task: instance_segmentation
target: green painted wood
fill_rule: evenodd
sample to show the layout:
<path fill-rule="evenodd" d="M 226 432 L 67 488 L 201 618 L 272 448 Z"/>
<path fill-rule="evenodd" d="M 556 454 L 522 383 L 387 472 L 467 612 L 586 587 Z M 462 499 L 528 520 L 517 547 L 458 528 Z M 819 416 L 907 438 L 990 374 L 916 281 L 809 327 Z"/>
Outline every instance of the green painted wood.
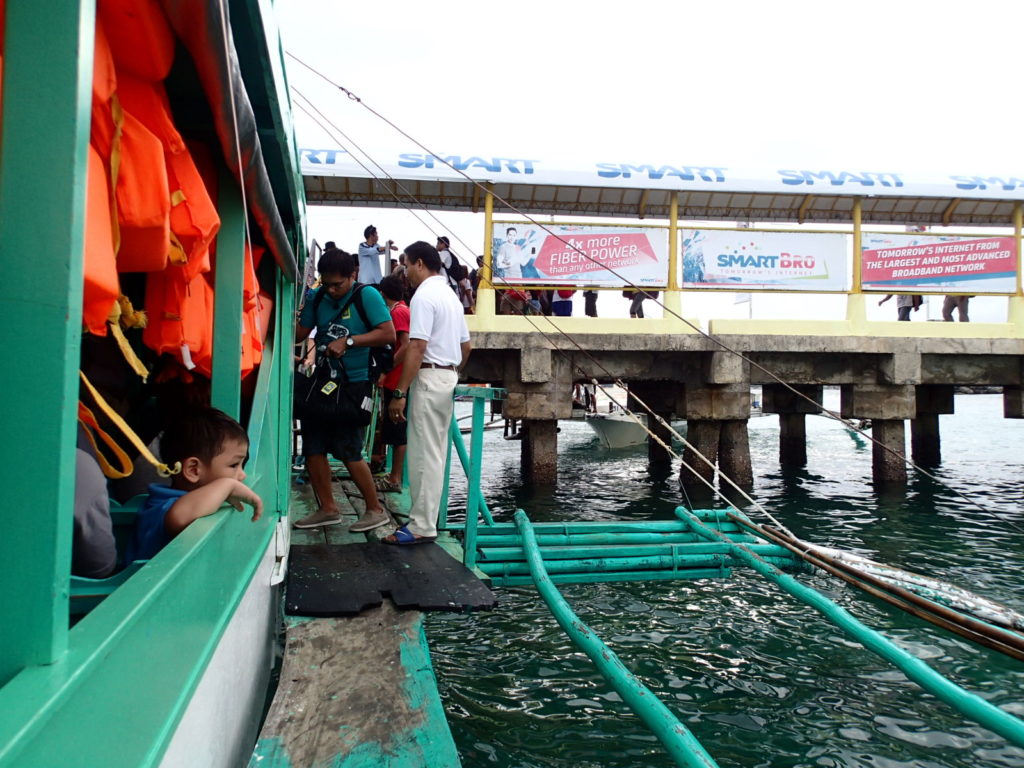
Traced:
<path fill-rule="evenodd" d="M 226 169 L 222 167 L 219 182 L 218 208 L 221 224 L 216 240 L 213 354 L 211 390 L 211 404 L 237 419 L 240 418 L 241 386 L 241 364 L 242 332 L 244 251 L 246 235 L 246 223 L 241 194 L 237 182 Z"/>
<path fill-rule="evenodd" d="M 574 612 L 551 582 L 527 517 L 524 511 L 516 510 L 515 519 L 522 536 L 524 549 L 527 553 L 531 575 L 539 592 L 558 623 L 570 638 L 591 660 L 624 701 L 643 721 L 659 740 L 678 765 L 688 768 L 716 768 L 717 764 L 693 735 L 663 703 L 621 661 L 617 656 Z"/>
<path fill-rule="evenodd" d="M 275 281 L 275 296 L 274 321 L 268 337 L 281 347 L 281 354 L 275 356 L 274 365 L 276 376 L 276 403 L 277 427 L 275 431 L 277 459 L 276 509 L 281 516 L 287 514 L 291 481 L 293 415 L 292 410 L 293 399 L 292 395 L 294 363 L 291 352 L 294 335 L 295 286 L 278 272 Z"/>
<path fill-rule="evenodd" d="M 823 595 L 784 573 L 738 544 L 731 544 L 736 557 L 791 595 L 815 609 L 868 649 L 895 665 L 910 679 L 963 714 L 1018 746 L 1024 747 L 1024 721 L 964 689 L 937 672 L 924 662 L 901 648 L 880 633 L 868 627 Z M 676 508 L 676 515 L 688 522 L 695 531 L 709 540 L 724 540 L 723 536 L 695 516 L 689 516 L 684 508 Z"/>
<path fill-rule="evenodd" d="M 178 722 L 271 539 L 277 517 L 269 513 L 253 524 L 248 513 L 227 508 L 195 522 L 70 631 L 68 651 L 56 664 L 25 669 L 0 690 L 0 766 L 44 768 L 72 765 L 130 768 L 155 765 L 166 748 Z M 263 499 L 275 499 L 279 460 L 276 453 L 256 445 L 248 469 L 250 482 Z M 257 432 L 262 442 L 276 440 L 277 423 Z M 123 721 L 130 712 L 132 728 L 118 728 L 116 738 L 111 738 L 110 723 Z M 272 344 L 265 352 L 264 363 L 272 368 L 280 356 Z"/>
<path fill-rule="evenodd" d="M 94 31 L 94 5 L 71 0 L 7 3 L 3 79 L 3 113 L 0 125 L 0 244 L 4 269 L 0 287 L 0 323 L 5 335 L 0 350 L 0 416 L 4 437 L 0 455 L 0 484 L 7 499 L 16 499 L 26 514 L 6 514 L 0 552 L 7 573 L 17 574 L 17 588 L 0 591 L 0 609 L 9 631 L 0 631 L 0 686 L 24 667 L 60 660 L 67 647 L 67 623 L 75 460 L 74 455 L 83 287 L 82 257 Z"/>

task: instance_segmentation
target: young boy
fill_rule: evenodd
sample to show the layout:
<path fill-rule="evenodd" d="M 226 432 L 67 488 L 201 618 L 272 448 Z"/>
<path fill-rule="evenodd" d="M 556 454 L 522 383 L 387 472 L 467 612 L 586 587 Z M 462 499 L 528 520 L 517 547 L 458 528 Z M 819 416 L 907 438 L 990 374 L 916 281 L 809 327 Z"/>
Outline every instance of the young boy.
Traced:
<path fill-rule="evenodd" d="M 161 459 L 171 467 L 180 462 L 181 472 L 172 476 L 170 486 L 154 484 L 150 486 L 150 494 L 139 510 L 134 537 L 127 553 L 126 562 L 150 559 L 194 520 L 214 513 L 226 502 L 241 511 L 243 502 L 253 507 L 252 522 L 258 520 L 262 514 L 263 505 L 259 496 L 241 482 L 247 477 L 242 467 L 248 453 L 249 442 L 246 432 L 237 421 L 217 409 L 206 407 L 187 411 L 166 429 L 160 441 Z"/>

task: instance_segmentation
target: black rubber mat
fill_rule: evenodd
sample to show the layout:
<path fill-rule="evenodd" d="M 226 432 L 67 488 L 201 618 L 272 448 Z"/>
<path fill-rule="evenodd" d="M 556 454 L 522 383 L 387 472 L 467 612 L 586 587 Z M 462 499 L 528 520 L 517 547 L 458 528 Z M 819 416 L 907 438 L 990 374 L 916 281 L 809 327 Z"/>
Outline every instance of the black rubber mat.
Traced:
<path fill-rule="evenodd" d="M 293 545 L 290 550 L 285 606 L 287 615 L 318 617 L 354 615 L 367 608 L 380 605 L 385 596 L 390 596 L 397 608 L 404 609 L 458 611 L 492 609 L 496 603 L 494 593 L 460 562 L 434 543 L 403 547 L 374 543 L 357 543 L 340 545 Z"/>

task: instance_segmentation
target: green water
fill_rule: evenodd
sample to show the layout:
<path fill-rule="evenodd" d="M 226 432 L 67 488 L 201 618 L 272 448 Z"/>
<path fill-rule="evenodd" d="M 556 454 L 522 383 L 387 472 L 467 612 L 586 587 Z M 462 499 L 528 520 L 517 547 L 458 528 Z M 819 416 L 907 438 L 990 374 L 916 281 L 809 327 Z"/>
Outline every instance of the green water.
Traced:
<path fill-rule="evenodd" d="M 904 768 L 1024 766 L 1024 752 L 967 720 L 911 683 L 900 672 L 847 638 L 817 613 L 740 568 L 730 580 L 565 586 L 562 591 L 573 607 L 694 733 L 721 766 L 767 766 Z M 906 494 L 882 499 L 871 490 L 870 446 L 824 418 L 808 418 L 808 465 L 805 471 L 782 474 L 777 463 L 778 425 L 774 416 L 750 420 L 757 499 L 799 536 L 948 579 L 1024 611 L 1024 491 L 1021 486 L 1024 422 L 1004 421 L 1000 396 L 957 396 L 955 415 L 941 417 L 945 460 L 937 475 L 992 511 L 980 511 L 926 478 L 913 478 Z M 428 633 L 445 706 L 464 765 L 533 768 L 672 766 L 656 741 L 562 633 L 533 589 L 500 589 L 498 610 L 472 615 L 431 614 Z M 553 490 L 525 488 L 519 473 L 519 446 L 488 432 L 484 472 L 487 498 L 498 519 L 510 520 L 515 507 L 525 508 L 533 520 L 669 519 L 680 498 L 675 472 L 653 476 L 647 466 L 645 449 L 604 451 L 584 423 L 564 423 L 561 430 L 559 486 Z M 1024 718 L 1024 664 L 972 645 L 824 576 L 802 576 L 815 587 L 956 682 Z"/>

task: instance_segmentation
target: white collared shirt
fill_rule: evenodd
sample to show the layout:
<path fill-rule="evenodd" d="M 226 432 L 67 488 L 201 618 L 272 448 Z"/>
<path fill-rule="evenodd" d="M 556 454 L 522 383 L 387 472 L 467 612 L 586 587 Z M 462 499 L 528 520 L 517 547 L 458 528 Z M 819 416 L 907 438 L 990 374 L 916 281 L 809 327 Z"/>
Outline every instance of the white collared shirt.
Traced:
<path fill-rule="evenodd" d="M 417 288 L 410 303 L 410 321 L 409 338 L 427 340 L 423 362 L 445 365 L 459 365 L 462 361 L 461 343 L 470 340 L 462 305 L 455 293 L 448 287 L 446 278 L 442 275 L 433 275 L 422 282 Z"/>

